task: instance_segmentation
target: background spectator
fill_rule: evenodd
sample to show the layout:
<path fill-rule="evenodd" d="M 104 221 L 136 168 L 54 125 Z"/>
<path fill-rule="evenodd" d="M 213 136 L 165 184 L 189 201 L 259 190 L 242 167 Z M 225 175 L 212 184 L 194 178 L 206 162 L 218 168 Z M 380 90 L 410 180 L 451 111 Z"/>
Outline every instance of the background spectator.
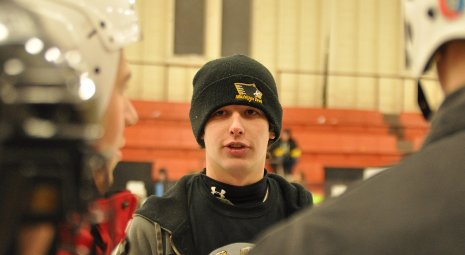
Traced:
<path fill-rule="evenodd" d="M 292 176 L 293 169 L 296 163 L 301 155 L 301 151 L 293 137 L 290 129 L 286 129 L 282 132 L 281 136 L 277 142 L 270 146 L 270 165 L 273 171 L 274 172 L 283 176 L 287 179 L 290 180 Z"/>
<path fill-rule="evenodd" d="M 162 168 L 159 169 L 158 174 L 158 178 L 154 185 L 154 195 L 155 195 L 159 197 L 163 196 L 163 195 L 170 187 L 174 185 L 174 182 L 170 180 L 169 181 L 167 169 L 162 167 Z"/>

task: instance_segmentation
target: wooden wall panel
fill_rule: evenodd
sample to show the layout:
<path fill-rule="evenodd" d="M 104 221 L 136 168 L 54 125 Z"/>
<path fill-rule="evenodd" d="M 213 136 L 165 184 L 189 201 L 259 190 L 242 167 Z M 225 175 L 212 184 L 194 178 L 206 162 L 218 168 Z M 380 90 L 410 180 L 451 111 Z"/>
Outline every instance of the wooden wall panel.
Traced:
<path fill-rule="evenodd" d="M 382 88 L 388 79 L 398 79 L 394 83 L 407 84 L 411 82 L 403 80 L 403 51 L 402 47 L 403 31 L 398 1 L 382 0 L 254 0 L 252 4 L 251 55 L 269 68 L 277 81 L 279 90 L 282 95 L 282 104 L 286 106 L 303 106 L 376 110 L 386 113 L 398 113 L 406 111 L 418 111 L 416 104 L 416 90 L 414 86 L 395 86 L 390 89 Z M 143 32 L 143 41 L 126 48 L 126 54 L 133 67 L 134 77 L 128 94 L 134 99 L 159 100 L 174 102 L 189 102 L 192 89 L 190 85 L 196 70 L 208 60 L 220 57 L 221 49 L 221 32 L 222 6 L 221 1 L 207 0 L 205 44 L 205 55 L 173 56 L 174 16 L 174 1 L 152 0 L 138 0 L 138 5 Z M 428 92 L 435 109 L 440 103 L 443 97 L 433 72 L 427 81 Z"/>

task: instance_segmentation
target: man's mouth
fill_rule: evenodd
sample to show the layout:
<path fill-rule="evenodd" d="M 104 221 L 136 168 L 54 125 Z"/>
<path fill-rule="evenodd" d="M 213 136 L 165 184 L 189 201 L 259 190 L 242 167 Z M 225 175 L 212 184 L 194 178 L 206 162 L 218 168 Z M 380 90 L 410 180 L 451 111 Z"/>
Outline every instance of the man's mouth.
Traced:
<path fill-rule="evenodd" d="M 227 144 L 225 147 L 232 156 L 237 157 L 244 157 L 247 152 L 249 147 L 245 144 L 237 142 L 234 142 Z"/>
<path fill-rule="evenodd" d="M 248 147 L 243 143 L 239 142 L 232 142 L 230 143 L 229 143 L 225 146 L 232 149 L 240 149 Z"/>
<path fill-rule="evenodd" d="M 241 144 L 229 144 L 227 147 L 234 149 L 238 149 L 245 148 L 245 145 Z"/>

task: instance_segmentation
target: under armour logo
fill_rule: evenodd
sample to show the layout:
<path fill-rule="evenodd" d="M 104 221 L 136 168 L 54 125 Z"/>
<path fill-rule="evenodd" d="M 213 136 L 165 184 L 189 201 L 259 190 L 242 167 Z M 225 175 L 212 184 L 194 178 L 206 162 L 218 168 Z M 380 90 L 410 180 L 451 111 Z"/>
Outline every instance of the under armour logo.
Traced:
<path fill-rule="evenodd" d="M 226 197 L 224 196 L 226 193 L 226 191 L 222 189 L 221 189 L 220 193 L 219 191 L 216 191 L 216 187 L 214 186 L 212 186 L 211 189 L 211 194 L 219 198 L 223 199 Z"/>

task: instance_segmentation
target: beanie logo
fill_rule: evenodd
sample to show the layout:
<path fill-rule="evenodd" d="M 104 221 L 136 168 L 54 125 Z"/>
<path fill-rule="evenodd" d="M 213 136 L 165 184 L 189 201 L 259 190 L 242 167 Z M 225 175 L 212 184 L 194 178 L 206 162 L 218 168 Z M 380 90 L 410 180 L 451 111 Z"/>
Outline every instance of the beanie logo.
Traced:
<path fill-rule="evenodd" d="M 262 104 L 262 97 L 263 93 L 256 87 L 255 83 L 250 84 L 242 83 L 234 83 L 235 86 L 238 93 L 235 97 L 235 99 L 242 100 L 247 100 L 249 103 L 253 101 L 254 102 Z"/>

